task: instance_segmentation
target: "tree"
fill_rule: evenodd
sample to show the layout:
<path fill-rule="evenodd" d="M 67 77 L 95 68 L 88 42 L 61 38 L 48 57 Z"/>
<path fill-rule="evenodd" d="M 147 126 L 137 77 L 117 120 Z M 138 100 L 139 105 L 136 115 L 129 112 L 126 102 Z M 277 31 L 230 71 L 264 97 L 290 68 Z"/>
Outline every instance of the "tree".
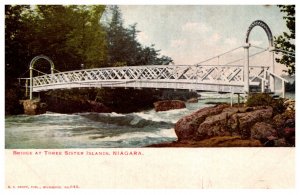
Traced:
<path fill-rule="evenodd" d="M 148 46 L 142 46 L 137 40 L 137 35 L 141 31 L 137 30 L 137 25 L 136 23 L 126 28 L 123 24 L 122 14 L 118 6 L 111 6 L 106 10 L 110 16 L 110 20 L 105 20 L 105 28 L 107 33 L 108 51 L 108 66 L 127 66 L 150 65 L 159 65 L 172 63 L 172 59 L 167 56 L 160 57 L 159 50 L 155 49 L 154 45 Z M 109 89 L 99 89 L 97 95 L 97 99 L 103 102 L 118 112 L 133 112 L 140 109 L 152 107 L 152 103 L 156 100 L 158 95 L 160 92 L 153 89 L 143 89 L 139 90 L 133 89 Z"/>
<path fill-rule="evenodd" d="M 26 49 L 27 42 L 24 37 L 28 31 L 28 27 L 23 14 L 25 12 L 29 12 L 30 8 L 29 6 L 21 5 L 11 6 L 13 5 L 6 5 L 5 8 L 5 72 L 6 86 L 14 83 L 16 77 L 23 73 L 26 70 L 23 64 L 28 58 L 28 53 Z"/>
<path fill-rule="evenodd" d="M 81 64 L 85 64 L 85 68 L 102 67 L 106 60 L 106 45 L 104 31 L 99 23 L 100 17 L 104 10 L 104 6 L 82 6 L 78 5 L 74 6 L 50 5 L 39 5 L 36 9 L 37 17 L 35 17 L 36 24 L 35 41 L 31 42 L 32 50 L 34 51 L 34 55 L 38 55 L 42 53 L 49 56 L 58 65 L 57 69 L 61 71 L 79 69 L 81 68 Z"/>
<path fill-rule="evenodd" d="M 277 37 L 275 37 L 275 47 L 285 51 L 295 53 L 295 5 L 278 5 L 278 8 L 279 6 L 281 12 L 285 13 L 285 16 L 282 18 L 286 21 L 286 25 L 290 32 L 285 32 L 281 35 Z M 283 64 L 288 68 L 287 72 L 291 75 L 295 74 L 295 57 L 287 53 L 283 53 L 283 54 L 281 58 L 276 58 L 276 62 Z"/>
<path fill-rule="evenodd" d="M 106 65 L 107 49 L 107 44 L 105 36 L 105 32 L 100 23 L 100 18 L 104 11 L 105 6 L 87 6 L 81 5 L 83 6 L 71 6 L 68 8 L 72 10 L 72 17 L 74 26 L 72 31 L 68 34 L 66 44 L 67 47 L 72 48 L 77 55 L 80 56 L 80 62 L 85 64 L 84 68 L 94 68 L 104 66 Z"/>
<path fill-rule="evenodd" d="M 108 45 L 108 64 L 111 66 L 126 66 L 149 65 L 160 65 L 164 64 L 166 65 L 172 63 L 173 61 L 170 57 L 166 56 L 160 57 L 159 50 L 155 49 L 154 45 L 148 46 L 142 46 L 137 40 L 137 35 L 141 31 L 137 30 L 137 25 L 136 23 L 126 28 L 123 25 L 123 21 L 121 12 L 118 6 L 112 6 L 107 10 L 111 16 L 111 20 L 106 22 L 106 26 Z"/>
<path fill-rule="evenodd" d="M 7 5 L 5 10 L 5 53 L 5 62 L 10 65 L 6 70 L 7 76 L 14 78 L 19 77 L 21 73 L 25 72 L 28 68 L 29 63 L 32 58 L 38 55 L 44 54 L 51 58 L 55 63 L 55 68 L 61 71 L 80 69 L 82 63 L 88 68 L 104 66 L 106 64 L 107 50 L 107 44 L 105 36 L 105 32 L 99 22 L 102 14 L 106 6 L 101 5 L 89 6 L 83 6 L 43 5 L 31 6 Z M 37 62 L 42 64 L 44 63 L 39 61 Z M 44 69 L 41 65 L 38 67 Z"/>
<path fill-rule="evenodd" d="M 17 78 L 22 77 L 28 77 L 29 64 L 33 57 L 43 54 L 49 57 L 55 64 L 55 69 L 62 71 L 80 69 L 83 63 L 85 68 L 99 67 L 106 65 L 107 49 L 107 43 L 105 37 L 105 32 L 99 22 L 102 14 L 106 6 L 101 5 L 89 6 L 74 6 L 52 5 L 38 5 L 34 6 L 18 5 L 5 5 L 5 72 L 6 102 L 14 106 L 8 107 L 6 113 L 15 113 L 13 110 L 19 103 L 18 99 L 24 98 L 24 92 L 18 89 L 24 89 L 19 87 Z M 48 73 L 50 72 L 49 64 L 44 60 L 38 60 L 36 68 L 41 71 Z"/>

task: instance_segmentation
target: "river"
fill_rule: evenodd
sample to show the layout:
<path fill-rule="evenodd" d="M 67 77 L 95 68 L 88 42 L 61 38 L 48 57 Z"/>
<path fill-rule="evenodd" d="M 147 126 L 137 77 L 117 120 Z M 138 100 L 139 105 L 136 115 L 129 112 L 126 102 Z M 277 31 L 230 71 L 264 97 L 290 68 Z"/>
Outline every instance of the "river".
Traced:
<path fill-rule="evenodd" d="M 186 103 L 186 108 L 161 112 L 156 112 L 152 109 L 146 111 L 126 114 L 110 113 L 84 113 L 64 114 L 52 113 L 48 112 L 45 114 L 32 116 L 26 115 L 21 115 L 7 116 L 5 119 L 5 149 L 36 149 L 73 148 L 123 148 L 142 147 L 153 144 L 178 140 L 174 131 L 174 125 L 180 118 L 206 106 L 212 106 L 214 102 L 230 102 L 229 96 L 225 94 L 204 93 L 198 103 Z M 288 97 L 295 98 L 294 94 L 287 94 Z"/>

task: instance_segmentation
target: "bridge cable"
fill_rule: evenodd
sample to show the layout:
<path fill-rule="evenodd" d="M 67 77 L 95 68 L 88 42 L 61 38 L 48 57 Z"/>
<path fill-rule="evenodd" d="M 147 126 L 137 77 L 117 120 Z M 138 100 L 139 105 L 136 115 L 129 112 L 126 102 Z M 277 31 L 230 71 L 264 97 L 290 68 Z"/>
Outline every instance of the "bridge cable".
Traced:
<path fill-rule="evenodd" d="M 21 84 L 21 80 L 26 80 L 26 83 L 28 79 L 29 81 L 29 78 L 23 78 L 23 77 L 29 70 L 29 69 L 26 71 L 17 78 L 18 80 L 19 86 L 27 88 L 25 87 L 27 86 L 22 86 Z"/>
<path fill-rule="evenodd" d="M 295 52 L 291 52 L 279 49 L 275 48 L 276 49 L 272 50 L 276 52 L 277 51 L 289 54 L 293 56 L 295 56 Z"/>
<path fill-rule="evenodd" d="M 32 68 L 34 70 L 38 72 L 44 74 L 48 74 L 46 73 L 45 73 L 36 69 Z"/>
<path fill-rule="evenodd" d="M 17 78 L 22 78 L 29 70 L 29 69 L 26 71 Z"/>
<path fill-rule="evenodd" d="M 295 56 L 290 54 L 283 54 L 292 58 L 295 58 Z"/>
<path fill-rule="evenodd" d="M 29 77 L 27 78 L 23 78 L 24 75 L 28 72 L 29 72 L 30 69 L 28 69 L 17 78 L 19 79 L 31 79 Z M 46 74 L 48 74 L 43 72 L 42 72 L 33 68 L 33 70 L 34 70 L 41 73 Z M 57 73 L 61 72 L 55 69 L 52 70 L 59 72 Z"/>
<path fill-rule="evenodd" d="M 265 48 L 254 45 L 249 46 L 252 47 L 259 49 L 260 49 L 264 50 L 269 48 Z"/>
<path fill-rule="evenodd" d="M 269 49 L 265 49 L 265 50 L 255 53 L 251 55 L 249 55 L 249 57 L 253 57 L 264 52 L 268 50 Z M 245 58 L 240 58 L 240 59 L 233 61 L 230 62 L 225 64 L 226 65 L 227 65 L 240 61 L 244 59 Z"/>
<path fill-rule="evenodd" d="M 243 47 L 244 46 L 240 46 L 238 47 L 237 47 L 226 52 L 222 53 L 218 55 L 205 60 L 195 64 L 193 65 L 199 65 L 203 63 L 211 60 L 219 57 L 234 51 Z"/>
<path fill-rule="evenodd" d="M 55 69 L 52 69 L 55 71 L 59 73 L 60 72 L 62 72 Z"/>
<path fill-rule="evenodd" d="M 291 52 L 283 50 L 276 48 L 272 50 L 272 52 L 276 52 L 276 53 L 280 52 L 285 53 L 285 55 L 292 57 L 295 57 L 295 52 Z M 267 49 L 265 48 L 260 47 L 258 46 L 252 45 L 250 46 L 255 48 L 262 49 Z"/>

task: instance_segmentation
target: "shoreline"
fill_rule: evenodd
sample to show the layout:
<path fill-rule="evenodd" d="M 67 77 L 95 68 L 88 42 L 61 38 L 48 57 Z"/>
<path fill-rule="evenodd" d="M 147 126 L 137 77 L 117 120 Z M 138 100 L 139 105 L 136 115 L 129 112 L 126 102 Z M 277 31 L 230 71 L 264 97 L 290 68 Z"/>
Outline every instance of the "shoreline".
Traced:
<path fill-rule="evenodd" d="M 150 112 L 139 114 L 140 113 L 118 116 L 108 116 L 103 119 L 102 115 L 93 114 L 89 115 L 83 119 L 93 120 L 92 122 L 99 128 L 99 132 L 95 132 L 91 134 L 84 130 L 90 126 L 88 123 L 83 129 L 74 127 L 78 118 L 74 118 L 69 131 L 65 132 L 72 136 L 67 139 L 73 140 L 72 135 L 76 136 L 79 130 L 81 135 L 85 137 L 83 144 L 94 144 L 98 141 L 97 148 L 105 147 L 102 142 L 110 141 L 114 142 L 110 147 L 124 148 L 129 146 L 137 148 L 160 147 L 260 147 L 264 146 L 267 147 L 271 146 L 294 147 L 292 143 L 293 139 L 294 128 L 290 123 L 294 123 L 289 117 L 293 117 L 293 113 L 289 116 L 274 113 L 269 107 L 252 107 L 238 106 L 231 107 L 227 104 L 216 105 L 208 105 L 203 101 L 198 104 L 188 104 L 189 109 L 185 109 L 184 112 L 179 110 L 175 112 Z M 106 120 L 112 121 L 106 124 L 113 125 L 121 124 L 122 128 L 128 126 L 129 129 L 133 128 L 134 130 L 123 131 L 115 135 L 111 133 L 107 136 L 108 131 L 100 131 L 102 123 L 106 123 Z M 160 122 L 152 122 L 154 117 L 161 117 L 160 119 L 164 121 L 173 120 L 172 124 L 168 124 L 168 132 L 160 132 L 158 138 L 155 129 L 160 129 L 164 123 Z M 59 128 L 55 128 L 40 132 L 44 135 L 58 135 L 61 133 Z M 270 124 L 266 124 L 265 122 L 273 123 L 274 117 L 278 122 L 284 125 L 279 132 L 274 126 L 270 128 Z M 37 121 L 42 120 L 55 122 L 58 118 L 52 117 L 46 117 L 42 116 L 35 119 Z M 185 128 L 181 133 L 175 125 L 181 120 L 182 123 L 182 118 L 185 118 L 181 126 Z M 99 137 L 112 137 L 112 139 L 91 139 L 93 135 L 99 134 L 104 135 Z M 31 117 L 19 118 L 12 119 L 10 123 L 14 121 L 31 120 Z M 258 127 L 267 131 L 265 132 L 256 132 L 252 130 Z M 253 118 L 248 125 L 243 120 L 247 118 Z M 242 126 L 241 131 L 235 127 L 239 122 Z M 29 129 L 33 128 L 39 129 L 34 122 Z M 242 135 L 243 129 L 247 130 L 249 135 Z M 268 118 L 264 119 L 257 118 L 256 115 L 261 115 Z M 58 136 L 64 146 L 63 142 L 64 135 Z M 124 139 L 127 145 L 117 143 Z M 201 124 L 202 129 L 207 129 L 206 133 L 198 128 Z M 144 127 L 153 129 L 153 131 L 143 130 Z M 242 119 L 240 122 L 236 119 L 237 114 Z M 24 134 L 20 131 L 20 136 L 25 136 L 29 134 Z M 81 148 L 80 144 L 71 146 Z M 69 120 L 69 116 L 64 116 L 65 120 Z M 134 142 L 128 145 L 127 141 Z M 57 125 L 65 125 L 62 123 L 57 123 Z M 191 129 L 193 133 L 189 135 Z M 91 127 L 93 129 L 96 131 L 95 127 Z M 57 113 L 57 117 L 61 113 Z M 33 136 L 32 140 L 36 140 Z M 49 144 L 53 144 L 50 140 Z M 113 128 L 109 127 L 107 130 Z M 164 119 L 165 116 L 169 117 Z"/>
<path fill-rule="evenodd" d="M 152 144 L 144 147 L 228 147 L 295 147 L 295 100 L 291 99 L 286 99 L 283 101 L 272 99 L 274 106 L 263 106 L 249 107 L 247 104 L 230 107 L 225 104 L 216 104 L 207 108 L 203 108 L 189 115 L 182 117 L 175 125 L 174 130 L 177 136 L 177 140 L 170 142 L 164 142 L 156 144 Z M 258 101 L 254 99 L 252 102 Z"/>

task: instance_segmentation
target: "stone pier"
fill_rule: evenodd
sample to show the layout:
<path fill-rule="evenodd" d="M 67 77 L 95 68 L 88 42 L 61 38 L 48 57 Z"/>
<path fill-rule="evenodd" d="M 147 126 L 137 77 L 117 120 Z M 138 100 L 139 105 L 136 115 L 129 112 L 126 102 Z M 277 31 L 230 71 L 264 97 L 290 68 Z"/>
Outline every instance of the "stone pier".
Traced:
<path fill-rule="evenodd" d="M 31 100 L 24 100 L 20 102 L 23 104 L 24 110 L 24 114 L 31 115 L 33 115 L 44 114 L 46 111 L 47 106 L 46 103 L 41 103 L 39 99 L 35 99 Z"/>

